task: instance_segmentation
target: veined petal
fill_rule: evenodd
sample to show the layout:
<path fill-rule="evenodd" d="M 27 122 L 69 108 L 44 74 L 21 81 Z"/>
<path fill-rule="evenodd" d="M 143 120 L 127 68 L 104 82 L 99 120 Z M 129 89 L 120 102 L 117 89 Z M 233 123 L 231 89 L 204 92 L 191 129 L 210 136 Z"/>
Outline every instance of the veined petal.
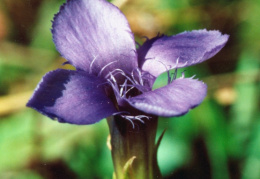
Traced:
<path fill-rule="evenodd" d="M 65 58 L 78 69 L 86 71 L 91 74 L 105 76 L 110 71 L 114 69 L 120 69 L 131 72 L 137 65 L 137 58 L 134 38 L 127 21 L 125 17 L 118 8 L 104 0 L 71 0 L 62 6 L 59 13 L 54 18 L 52 31 L 53 35 L 53 39 L 57 49 L 64 58 Z"/>
<path fill-rule="evenodd" d="M 138 49 L 138 53 L 139 67 L 156 77 L 162 73 L 173 68 L 179 67 L 184 67 L 200 63 L 212 57 L 222 49 L 226 43 L 228 39 L 229 35 L 223 35 L 218 31 L 209 31 L 205 30 L 196 30 L 189 32 L 184 32 L 171 37 L 165 36 L 158 36 L 152 39 L 148 40 Z"/>
<path fill-rule="evenodd" d="M 84 72 L 80 72 L 67 70 L 57 69 L 59 70 L 52 71 L 46 74 L 38 85 L 33 95 L 27 104 L 27 106 L 32 108 L 49 117 L 53 119 L 57 118 L 59 122 L 63 122 L 75 124 L 90 124 L 98 122 L 100 120 L 113 114 L 116 110 L 113 104 L 110 99 L 106 96 L 105 92 L 101 84 L 105 82 L 97 77 L 88 75 Z"/>
<path fill-rule="evenodd" d="M 186 113 L 191 109 L 195 107 L 200 104 L 206 95 L 207 90 L 207 86 L 202 82 L 194 79 L 188 78 L 183 78 L 181 79 L 177 79 L 168 85 L 153 91 L 147 92 L 135 97 L 128 99 L 129 103 L 134 107 L 146 113 L 155 115 L 159 116 L 168 117 L 178 116 L 182 115 Z"/>

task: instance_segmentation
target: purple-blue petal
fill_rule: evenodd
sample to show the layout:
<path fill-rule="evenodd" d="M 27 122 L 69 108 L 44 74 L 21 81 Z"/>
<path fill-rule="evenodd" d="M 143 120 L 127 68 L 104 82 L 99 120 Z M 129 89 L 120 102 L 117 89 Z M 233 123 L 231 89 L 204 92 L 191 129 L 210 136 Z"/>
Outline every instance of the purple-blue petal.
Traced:
<path fill-rule="evenodd" d="M 180 78 L 175 80 L 171 83 L 161 88 L 141 94 L 141 95 L 128 99 L 129 104 L 138 109 L 146 113 L 159 116 L 168 117 L 179 116 L 184 114 L 201 103 L 205 97 L 207 92 L 207 86 L 202 82 L 195 79 L 187 78 Z"/>
<path fill-rule="evenodd" d="M 223 35 L 218 31 L 209 31 L 205 30 L 194 30 L 190 32 L 184 32 L 171 37 L 165 36 L 158 36 L 152 39 L 146 41 L 138 50 L 138 59 L 139 67 L 156 77 L 162 73 L 173 68 L 179 67 L 184 67 L 200 63 L 212 57 L 222 49 L 226 43 L 228 39 L 229 35 Z"/>
<path fill-rule="evenodd" d="M 46 74 L 42 79 L 35 91 L 33 95 L 27 104 L 27 106 L 32 108 L 49 117 L 53 119 L 58 119 L 59 122 L 62 122 L 76 124 L 90 124 L 95 123 L 106 117 L 112 115 L 116 110 L 111 100 L 105 95 L 103 80 L 94 76 L 90 76 L 84 72 L 72 71 L 68 70 L 58 69 L 59 70 L 52 71 Z"/>
<path fill-rule="evenodd" d="M 105 76 L 110 71 L 114 69 L 122 69 L 123 71 L 130 72 L 137 67 L 137 57 L 134 38 L 128 23 L 125 17 L 117 7 L 104 0 L 71 0 L 62 6 L 59 13 L 54 18 L 52 31 L 53 35 L 53 39 L 57 49 L 63 57 L 67 59 L 72 65 L 79 69 L 95 75 Z M 104 68 L 104 71 L 100 71 Z"/>

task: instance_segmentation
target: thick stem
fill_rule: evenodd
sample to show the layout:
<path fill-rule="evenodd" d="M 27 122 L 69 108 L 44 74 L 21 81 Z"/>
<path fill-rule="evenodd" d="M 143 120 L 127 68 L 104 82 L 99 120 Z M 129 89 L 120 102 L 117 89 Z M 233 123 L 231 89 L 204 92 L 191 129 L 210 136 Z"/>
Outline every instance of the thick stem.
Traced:
<path fill-rule="evenodd" d="M 157 148 L 155 144 L 156 131 L 157 127 L 158 118 L 154 117 L 148 120 L 147 119 L 143 125 L 141 122 L 135 122 L 135 129 L 130 122 L 123 118 L 119 116 L 108 118 L 108 122 L 110 130 L 112 151 L 112 155 L 116 179 L 121 179 L 125 178 L 134 179 L 158 179 L 162 178 L 158 165 L 157 160 Z"/>

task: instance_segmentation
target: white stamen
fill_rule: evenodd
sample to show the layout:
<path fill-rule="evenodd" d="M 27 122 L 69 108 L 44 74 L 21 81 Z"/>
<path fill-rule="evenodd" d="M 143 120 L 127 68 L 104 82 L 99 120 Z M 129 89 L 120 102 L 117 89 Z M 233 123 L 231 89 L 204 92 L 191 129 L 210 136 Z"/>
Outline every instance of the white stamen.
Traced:
<path fill-rule="evenodd" d="M 127 80 L 125 80 L 125 82 L 123 84 L 122 86 L 121 84 L 120 93 L 121 98 L 123 95 L 123 91 L 127 89 L 126 88 Z"/>
<path fill-rule="evenodd" d="M 105 68 L 114 63 L 118 61 L 113 61 L 109 63 L 104 66 L 98 74 L 98 78 L 104 70 Z"/>
<path fill-rule="evenodd" d="M 143 83 L 142 74 L 139 68 L 135 68 L 132 72 L 132 77 L 136 83 L 137 84 L 139 84 L 143 86 Z M 134 72 L 135 71 L 137 71 L 138 75 L 139 83 L 137 81 L 136 79 L 135 81 Z"/>
<path fill-rule="evenodd" d="M 192 75 L 194 76 L 190 77 L 192 79 L 197 75 Z"/>
<path fill-rule="evenodd" d="M 167 81 L 169 85 L 171 81 L 170 73 L 169 71 L 171 68 L 171 66 L 169 65 L 170 68 L 168 69 L 166 65 L 167 64 L 165 64 L 162 62 L 158 60 L 155 60 L 158 62 L 162 64 L 165 68 L 167 72 L 168 78 L 167 77 L 168 80 Z M 178 62 L 178 59 L 177 60 Z"/>
<path fill-rule="evenodd" d="M 176 60 L 176 64 L 172 67 L 169 65 L 168 64 L 169 68 L 169 70 L 167 67 L 164 63 L 158 60 L 155 60 L 161 63 L 166 68 L 168 77 L 167 79 L 169 85 L 175 78 L 176 80 L 178 66 L 179 62 L 179 56 Z M 175 72 L 173 73 L 173 77 L 171 77 L 170 73 L 170 69 L 175 69 Z M 185 66 L 187 64 L 187 60 L 184 65 L 181 66 Z"/>
<path fill-rule="evenodd" d="M 117 82 L 116 81 L 116 80 L 112 74 L 110 72 L 110 79 L 107 79 L 107 80 L 110 84 L 113 89 L 116 96 L 118 99 L 120 97 L 120 93 Z"/>
<path fill-rule="evenodd" d="M 134 69 L 131 73 L 131 75 L 135 83 L 138 84 L 138 81 L 135 80 L 134 73 Z"/>
<path fill-rule="evenodd" d="M 181 72 L 181 74 L 182 74 L 180 78 L 182 79 L 185 78 L 185 71 Z"/>
<path fill-rule="evenodd" d="M 127 76 L 124 71 L 120 69 L 115 69 L 119 72 L 115 74 L 119 74 L 118 73 L 122 75 L 129 80 L 132 84 L 136 84 L 129 76 L 128 78 L 128 74 Z M 113 73 L 115 71 L 114 69 Z"/>
<path fill-rule="evenodd" d="M 176 68 L 178 66 L 179 60 L 179 56 L 176 61 L 176 64 L 174 68 Z"/>
<path fill-rule="evenodd" d="M 116 80 L 112 74 L 110 72 L 110 79 L 116 84 L 117 84 L 116 81 Z"/>
<path fill-rule="evenodd" d="M 178 68 L 183 67 L 189 62 L 187 61 Z"/>
<path fill-rule="evenodd" d="M 92 74 L 92 68 L 93 64 L 97 58 L 98 56 L 99 55 L 95 56 L 94 57 L 94 58 L 91 63 L 89 67 L 89 74 Z"/>
<path fill-rule="evenodd" d="M 124 118 L 126 119 L 131 122 L 131 123 L 133 127 L 134 130 L 135 127 L 134 122 L 130 119 L 127 117 Z"/>
<path fill-rule="evenodd" d="M 137 72 L 138 70 L 140 84 L 143 86 L 144 85 L 142 77 L 142 74 L 139 68 L 137 68 Z"/>
<path fill-rule="evenodd" d="M 131 87 L 131 88 L 124 92 L 123 96 L 121 97 L 125 97 L 128 92 L 134 88 L 135 87 Z"/>
<path fill-rule="evenodd" d="M 141 119 L 144 118 L 145 118 L 149 120 L 151 117 L 144 115 L 131 116 L 129 115 L 122 115 L 120 116 L 126 119 L 131 122 L 131 123 L 133 127 L 133 130 L 135 128 L 133 120 L 137 120 L 144 124 L 145 122 Z"/>

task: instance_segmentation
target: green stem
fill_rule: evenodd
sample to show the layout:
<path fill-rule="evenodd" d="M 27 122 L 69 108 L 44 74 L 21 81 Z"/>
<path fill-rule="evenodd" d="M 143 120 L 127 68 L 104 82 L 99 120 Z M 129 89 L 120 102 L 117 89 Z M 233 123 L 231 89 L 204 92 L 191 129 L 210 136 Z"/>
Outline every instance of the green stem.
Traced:
<path fill-rule="evenodd" d="M 145 121 L 145 125 L 139 122 L 135 124 L 135 128 L 134 129 L 130 122 L 117 115 L 116 117 L 112 117 L 107 120 L 109 125 L 111 138 L 112 154 L 113 161 L 116 179 L 122 179 L 126 178 L 131 179 L 138 179 L 136 178 L 145 179 L 158 179 L 162 178 L 158 165 L 157 160 L 157 147 L 155 144 L 156 131 L 157 127 L 158 118 L 154 117 L 150 119 Z"/>

